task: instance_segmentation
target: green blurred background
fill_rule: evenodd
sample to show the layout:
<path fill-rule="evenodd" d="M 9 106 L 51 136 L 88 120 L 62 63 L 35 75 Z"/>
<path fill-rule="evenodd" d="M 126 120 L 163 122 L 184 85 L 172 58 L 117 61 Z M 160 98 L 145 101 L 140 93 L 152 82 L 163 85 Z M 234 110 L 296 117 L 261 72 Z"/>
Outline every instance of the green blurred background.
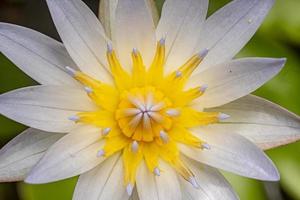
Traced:
<path fill-rule="evenodd" d="M 274 78 L 262 87 L 253 93 L 255 94 L 264 97 L 282 106 L 299 115 L 300 111 L 300 14 L 300 0 L 277 0 L 274 7 L 257 33 L 243 50 L 239 53 L 238 57 L 243 57 L 247 56 L 254 57 L 258 56 L 273 57 L 285 57 L 288 59 L 285 68 Z M 267 151 L 268 154 L 278 167 L 281 174 L 281 181 L 278 183 L 261 182 L 240 177 L 227 173 L 224 174 L 232 184 L 240 196 L 241 200 L 300 200 L 300 142 Z M 0 0 L 0 21 L 22 25 L 39 31 L 59 40 L 59 38 L 51 19 L 45 1 L 37 0 Z M 66 180 L 55 183 L 42 185 L 30 185 L 23 183 L 0 183 L 0 200 L 67 200 L 71 199 L 77 178 Z M 0 64 L 1 68 L 0 77 L 0 94 L 17 88 L 38 84 L 23 73 L 0 53 Z M 0 115 L 0 147 L 26 128 L 26 127 L 10 120 Z M 210 0 L 209 14 L 230 1 L 228 0 Z M 84 0 L 96 14 L 97 13 L 99 1 L 95 0 Z M 163 0 L 157 0 L 157 4 L 160 12 Z"/>

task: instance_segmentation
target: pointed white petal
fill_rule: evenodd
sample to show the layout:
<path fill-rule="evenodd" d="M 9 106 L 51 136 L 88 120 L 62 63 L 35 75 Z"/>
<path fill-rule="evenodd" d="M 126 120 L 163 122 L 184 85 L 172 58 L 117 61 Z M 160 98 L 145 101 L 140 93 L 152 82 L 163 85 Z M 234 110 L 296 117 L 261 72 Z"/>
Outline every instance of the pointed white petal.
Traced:
<path fill-rule="evenodd" d="M 47 183 L 65 179 L 81 174 L 93 168 L 99 164 L 105 159 L 104 157 L 98 158 L 96 155 L 98 150 L 102 148 L 104 144 L 104 142 L 100 140 L 101 136 L 99 129 L 95 127 L 83 126 L 78 126 L 78 127 L 65 136 L 63 137 L 48 149 L 43 157 L 38 163 L 31 171 L 28 176 L 24 182 L 38 184 L 43 183 Z"/>
<path fill-rule="evenodd" d="M 68 118 L 80 111 L 91 111 L 95 109 L 95 105 L 90 100 L 87 96 L 84 91 L 77 88 L 64 86 L 33 86 L 16 90 L 0 95 L 0 113 L 16 121 L 24 124 L 28 126 L 46 131 L 55 132 L 66 132 L 73 128 L 75 124 L 71 121 Z"/>
<path fill-rule="evenodd" d="M 196 52 L 207 47 L 210 51 L 208 55 L 201 64 L 201 67 L 197 68 L 195 72 L 204 70 L 209 67 L 229 60 L 235 56 L 240 50 L 250 39 L 254 34 L 260 25 L 273 4 L 275 0 L 234 0 L 207 19 L 199 35 L 199 39 L 195 49 Z"/>
<path fill-rule="evenodd" d="M 122 160 L 118 154 L 109 158 L 100 165 L 90 171 L 85 173 L 80 176 L 76 186 L 75 191 L 73 195 L 73 200 L 99 199 L 116 200 L 127 200 L 129 197 L 126 192 L 123 180 L 124 175 L 123 170 Z"/>
<path fill-rule="evenodd" d="M 260 180 L 275 181 L 279 181 L 279 176 L 278 172 L 276 168 L 272 162 L 262 151 L 249 141 L 245 138 L 237 134 L 233 134 L 225 131 L 215 132 L 210 131 L 200 128 L 198 128 L 193 130 L 200 138 L 209 143 L 211 147 L 210 150 L 206 151 L 191 148 L 184 145 L 180 147 L 181 151 L 187 156 L 200 162 L 214 167 L 235 173 L 239 175 Z"/>
<path fill-rule="evenodd" d="M 183 64 L 188 58 L 192 56 L 194 48 L 193 48 L 197 42 L 197 40 L 201 37 L 200 32 L 206 16 L 208 7 L 208 0 L 166 0 L 163 7 L 162 12 L 161 18 L 157 27 L 157 38 L 166 38 L 167 59 L 166 64 L 166 72 L 169 72 L 175 68 Z"/>
<path fill-rule="evenodd" d="M 201 107 L 214 107 L 222 105 L 246 95 L 252 92 L 261 86 L 277 74 L 281 70 L 285 63 L 286 59 L 257 58 L 243 58 L 220 64 L 216 66 L 210 68 L 200 73 L 194 75 L 189 82 L 189 86 L 205 84 L 207 84 L 210 86 L 203 95 L 197 101 Z"/>
<path fill-rule="evenodd" d="M 114 31 L 112 30 L 115 19 L 116 9 L 118 1 L 119 0 L 101 0 L 100 2 L 99 13 L 99 17 L 103 25 L 107 35 L 110 37 L 111 37 Z M 159 17 L 158 15 L 158 11 L 156 5 L 155 0 L 147 0 L 148 5 L 149 3 L 149 8 L 151 8 L 152 19 L 155 25 L 157 25 Z"/>
<path fill-rule="evenodd" d="M 182 196 L 180 186 L 179 180 L 177 176 L 177 172 L 168 164 L 164 162 L 160 162 L 159 165 L 160 166 L 162 171 L 160 176 L 155 176 L 155 180 L 157 188 L 158 198 L 159 199 L 167 199 L 178 200 L 182 200 Z M 152 176 L 154 176 L 153 173 Z"/>
<path fill-rule="evenodd" d="M 157 200 L 164 199 L 181 200 L 181 191 L 178 178 L 176 173 L 173 168 L 172 168 L 167 164 L 161 161 L 160 166 L 162 170 L 160 177 L 155 175 L 149 171 L 144 163 L 141 164 L 137 174 L 137 179 L 136 181 L 138 194 L 140 200 Z"/>
<path fill-rule="evenodd" d="M 50 133 L 35 129 L 29 128 L 17 136 L 4 146 L 0 151 L 0 182 L 22 181 L 26 176 L 32 168 L 40 159 L 48 148 L 63 136 L 65 134 L 57 133 Z"/>
<path fill-rule="evenodd" d="M 140 200 L 158 200 L 158 192 L 156 187 L 155 176 L 154 174 L 149 171 L 145 163 L 146 162 L 142 162 L 138 170 L 136 178 L 136 184 L 139 197 Z"/>
<path fill-rule="evenodd" d="M 76 66 L 68 54 L 66 50 L 62 44 L 49 37 L 30 29 L 11 24 L 0 23 L 0 52 L 6 56 L 22 70 L 28 75 L 38 82 L 42 84 L 61 85 L 79 85 L 76 81 L 66 73 L 64 67 L 67 65 Z"/>
<path fill-rule="evenodd" d="M 106 61 L 106 45 L 109 40 L 106 38 L 103 27 L 97 18 L 89 8 L 80 0 L 70 0 L 66 1 L 56 0 L 46 0 L 55 25 L 60 36 L 66 48 L 73 59 L 81 70 L 91 76 L 106 82 L 112 82 L 111 76 Z"/>
<path fill-rule="evenodd" d="M 124 68 L 130 71 L 132 62 L 130 54 L 133 48 L 137 48 L 143 56 L 145 66 L 149 66 L 153 58 L 155 47 L 156 42 L 155 35 L 155 28 L 152 17 L 151 13 L 151 9 L 148 4 L 146 0 L 137 1 L 131 0 L 123 0 L 118 2 L 113 30 L 115 31 L 112 37 L 116 45 L 116 49 L 120 58 Z"/>
<path fill-rule="evenodd" d="M 184 161 L 192 172 L 194 173 L 196 181 L 198 184 L 199 189 L 196 189 L 188 182 L 181 177 L 180 176 L 180 180 L 182 191 L 183 199 L 196 200 L 211 200 L 215 199 L 230 200 L 237 200 L 239 199 L 233 189 L 220 172 L 215 169 L 205 165 L 196 162 L 186 158 L 184 158 Z"/>
<path fill-rule="evenodd" d="M 213 131 L 224 130 L 229 130 L 227 131 L 238 133 L 246 137 L 263 149 L 268 149 L 300 140 L 300 117 L 275 104 L 262 98 L 253 95 L 249 95 L 235 101 L 220 107 L 208 110 L 212 111 L 225 112 L 232 116 L 228 119 L 227 123 L 215 124 L 208 127 L 207 128 Z"/>

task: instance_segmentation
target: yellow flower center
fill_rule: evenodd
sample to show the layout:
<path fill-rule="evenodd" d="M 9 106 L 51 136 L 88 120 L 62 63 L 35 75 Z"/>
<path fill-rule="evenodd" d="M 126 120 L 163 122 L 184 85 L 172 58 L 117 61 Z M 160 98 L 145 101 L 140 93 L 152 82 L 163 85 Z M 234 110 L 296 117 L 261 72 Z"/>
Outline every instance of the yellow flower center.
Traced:
<path fill-rule="evenodd" d="M 209 145 L 194 135 L 190 130 L 190 128 L 217 122 L 221 119 L 226 118 L 225 114 L 213 112 L 204 112 L 196 110 L 192 107 L 192 102 L 204 93 L 206 86 L 202 86 L 188 89 L 183 88 L 194 70 L 200 63 L 207 53 L 207 50 L 193 56 L 183 65 L 169 74 L 165 75 L 163 70 L 165 59 L 165 49 L 164 40 L 160 40 L 157 44 L 156 54 L 150 67 L 146 68 L 143 63 L 142 57 L 137 49 L 133 49 L 132 54 L 133 65 L 131 73 L 123 69 L 112 47 L 108 45 L 107 57 L 111 72 L 114 79 L 114 85 L 106 84 L 92 78 L 81 72 L 67 68 L 72 75 L 85 86 L 85 89 L 90 98 L 100 107 L 93 112 L 83 112 L 69 118 L 78 123 L 93 125 L 101 128 L 101 133 L 98 134 L 106 141 L 103 149 L 99 149 L 98 156 L 103 156 L 108 157 L 118 152 L 122 153 L 125 174 L 124 179 L 129 194 L 135 183 L 136 172 L 140 163 L 144 161 L 150 171 L 156 175 L 160 175 L 159 161 L 162 160 L 169 163 L 175 170 L 196 187 L 194 176 L 181 160 L 178 148 L 179 143 L 185 144 L 196 148 L 209 149 Z"/>
<path fill-rule="evenodd" d="M 121 95 L 120 102 L 115 116 L 119 126 L 123 134 L 133 140 L 138 141 L 151 142 L 156 138 L 160 138 L 160 133 L 167 131 L 171 128 L 172 124 L 171 118 L 166 114 L 168 108 L 172 105 L 169 99 L 165 97 L 163 93 L 153 87 L 147 87 L 130 89 L 129 91 L 124 91 Z"/>

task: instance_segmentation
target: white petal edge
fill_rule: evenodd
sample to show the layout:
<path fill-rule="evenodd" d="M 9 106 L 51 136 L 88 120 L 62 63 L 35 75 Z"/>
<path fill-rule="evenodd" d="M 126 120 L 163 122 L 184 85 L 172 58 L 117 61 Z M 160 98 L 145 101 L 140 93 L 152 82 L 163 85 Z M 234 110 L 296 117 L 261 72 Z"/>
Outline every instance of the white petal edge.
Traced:
<path fill-rule="evenodd" d="M 200 107 L 206 108 L 220 106 L 230 102 L 246 95 L 252 92 L 261 86 L 280 72 L 286 62 L 285 58 L 278 59 L 268 58 L 241 58 L 243 59 L 238 59 L 224 63 L 218 65 L 210 68 L 191 77 L 187 87 L 192 87 L 206 84 L 209 86 L 202 97 L 196 100 L 195 104 L 199 104 Z"/>
<path fill-rule="evenodd" d="M 197 42 L 197 40 L 201 37 L 200 32 L 203 24 L 205 20 L 207 14 L 208 4 L 208 0 L 166 0 L 163 6 L 161 17 L 158 25 L 156 30 L 156 34 L 158 39 L 162 38 L 166 38 L 166 60 L 165 69 L 167 73 L 183 64 L 192 56 L 193 52 L 193 48 Z"/>
<path fill-rule="evenodd" d="M 16 121 L 31 127 L 51 132 L 67 132 L 73 128 L 74 128 L 75 123 L 67 119 L 72 116 L 81 111 L 91 111 L 96 109 L 95 105 L 92 103 L 83 90 L 77 88 L 65 86 L 33 86 L 19 89 L 0 95 L 0 113 Z"/>
<path fill-rule="evenodd" d="M 200 188 L 196 189 L 188 182 L 181 177 L 179 177 L 181 185 L 182 191 L 183 199 L 188 200 L 215 200 L 219 199 L 226 200 L 237 200 L 239 199 L 237 195 L 231 186 L 219 171 L 215 169 L 205 165 L 199 163 L 190 159 L 183 157 L 184 162 L 194 174 L 199 187 Z"/>
<path fill-rule="evenodd" d="M 160 176 L 156 176 L 147 169 L 145 162 L 141 164 L 137 174 L 137 178 L 136 182 L 137 186 L 137 190 L 140 200 L 158 200 L 162 199 L 169 200 L 181 200 L 182 197 L 179 180 L 178 181 L 177 173 L 165 162 L 161 161 L 159 165 L 162 171 Z"/>
<path fill-rule="evenodd" d="M 202 128 L 197 128 L 192 130 L 197 136 L 206 142 L 210 145 L 210 149 L 205 151 L 201 149 L 191 148 L 184 145 L 180 145 L 180 151 L 187 156 L 202 163 L 206 164 L 210 166 L 234 173 L 243 176 L 256 179 L 268 181 L 279 181 L 279 174 L 275 166 L 271 160 L 257 147 L 251 142 L 242 136 L 240 135 L 228 132 L 225 130 L 217 132 L 211 131 L 205 130 L 207 129 L 202 130 Z"/>
<path fill-rule="evenodd" d="M 123 179 L 124 175 L 123 168 L 122 158 L 120 158 L 120 154 L 116 154 L 106 160 L 98 166 L 91 170 L 85 173 L 80 176 L 76 186 L 75 191 L 73 195 L 73 200 L 99 199 L 116 200 L 126 200 L 130 198 L 126 192 L 126 188 L 124 185 Z"/>
<path fill-rule="evenodd" d="M 68 54 L 63 44 L 47 36 L 33 30 L 23 27 L 11 24 L 4 23 L 0 23 L 0 51 L 23 71 L 39 83 L 47 85 L 79 85 L 76 81 L 66 73 L 64 67 L 68 65 L 76 67 L 75 64 Z"/>
<path fill-rule="evenodd" d="M 99 18 L 102 23 L 107 35 L 111 38 L 112 38 L 112 34 L 114 31 L 112 30 L 115 19 L 116 9 L 118 1 L 119 0 L 101 0 L 99 6 Z M 149 8 L 151 8 L 152 18 L 155 25 L 157 25 L 159 18 L 158 11 L 156 5 L 155 0 L 147 0 L 148 4 L 149 4 Z"/>
<path fill-rule="evenodd" d="M 124 68 L 128 71 L 131 71 L 132 66 L 131 55 L 133 48 L 137 48 L 142 54 L 145 66 L 149 67 L 154 55 L 155 47 L 156 43 L 155 32 L 155 28 L 151 12 L 151 8 L 148 3 L 148 0 L 123 0 L 118 2 L 116 12 L 115 20 L 113 26 L 113 31 L 112 36 L 114 44 Z"/>
<path fill-rule="evenodd" d="M 60 139 L 47 150 L 45 154 L 35 167 L 31 171 L 25 180 L 25 182 L 35 184 L 39 184 L 52 182 L 61 180 L 65 179 L 81 174 L 90 170 L 106 159 L 103 157 L 99 158 L 96 156 L 99 149 L 103 148 L 104 143 L 101 139 L 101 135 L 99 129 L 95 127 L 85 126 L 81 125 L 83 126 L 79 126 L 68 134 Z"/>
<path fill-rule="evenodd" d="M 197 68 L 196 71 L 201 71 L 209 67 L 229 60 L 233 58 L 244 46 L 251 38 L 254 34 L 273 5 L 274 0 L 234 0 L 208 18 L 202 29 L 203 30 L 200 34 L 199 40 L 194 51 L 197 52 L 205 48 L 210 49 L 210 52 L 201 64 L 201 67 Z"/>
<path fill-rule="evenodd" d="M 262 98 L 252 95 L 248 95 L 228 104 L 220 107 L 209 109 L 209 111 L 215 111 L 227 113 L 231 116 L 226 122 L 212 125 L 206 128 L 213 131 L 226 130 L 240 134 L 247 138 L 264 150 L 290 143 L 300 140 L 300 118 L 297 114 L 292 113 L 276 104 Z"/>
<path fill-rule="evenodd" d="M 0 182 L 9 182 L 20 181 L 24 180 L 26 176 L 32 168 L 40 159 L 48 148 L 63 136 L 65 134 L 58 133 L 54 134 L 31 128 L 29 128 L 21 133 L 4 146 L 0 151 Z"/>
<path fill-rule="evenodd" d="M 99 20 L 89 8 L 80 0 L 70 0 L 66 1 L 56 0 L 46 0 L 53 20 L 59 34 L 66 48 L 70 55 L 82 71 L 95 78 L 105 82 L 112 83 L 112 78 L 108 66 L 106 58 L 106 46 L 109 40 L 105 35 L 105 32 Z"/>

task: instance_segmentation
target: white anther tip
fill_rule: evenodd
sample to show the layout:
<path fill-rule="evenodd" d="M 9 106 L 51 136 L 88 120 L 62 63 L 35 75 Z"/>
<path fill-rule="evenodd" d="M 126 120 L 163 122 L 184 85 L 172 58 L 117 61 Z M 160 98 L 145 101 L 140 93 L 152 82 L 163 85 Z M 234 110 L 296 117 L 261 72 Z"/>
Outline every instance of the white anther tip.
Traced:
<path fill-rule="evenodd" d="M 103 136 L 107 136 L 111 130 L 111 128 L 105 128 L 103 129 L 102 130 L 102 134 Z"/>
<path fill-rule="evenodd" d="M 182 76 L 182 72 L 178 70 L 177 72 L 176 70 L 176 77 L 181 77 Z"/>
<path fill-rule="evenodd" d="M 154 170 L 154 173 L 156 176 L 160 176 L 160 171 L 158 167 L 157 166 Z"/>
<path fill-rule="evenodd" d="M 180 111 L 176 109 L 168 109 L 166 112 L 166 114 L 172 117 L 175 117 L 180 115 Z"/>
<path fill-rule="evenodd" d="M 229 118 L 231 116 L 223 113 L 220 113 L 219 116 L 219 120 L 224 120 Z"/>
<path fill-rule="evenodd" d="M 198 53 L 200 54 L 198 54 L 201 59 L 202 57 L 202 59 L 207 56 L 207 55 L 209 51 L 210 50 L 206 48 L 206 49 L 203 50 Z"/>
<path fill-rule="evenodd" d="M 162 37 L 159 41 L 160 45 L 165 45 L 166 38 L 164 37 Z"/>
<path fill-rule="evenodd" d="M 99 150 L 97 153 L 97 157 L 101 157 L 104 156 L 105 153 L 103 149 Z"/>
<path fill-rule="evenodd" d="M 136 153 L 138 150 L 138 146 L 139 146 L 137 141 L 133 141 L 131 146 L 132 150 L 132 151 Z"/>
<path fill-rule="evenodd" d="M 160 132 L 160 137 L 164 143 L 167 143 L 169 140 L 169 138 L 166 132 L 162 130 Z"/>
<path fill-rule="evenodd" d="M 200 92 L 204 93 L 207 89 L 208 87 L 209 86 L 205 84 L 203 85 L 199 88 Z"/>
<path fill-rule="evenodd" d="M 80 117 L 76 115 L 68 117 L 69 120 L 76 122 L 80 119 Z"/>
<path fill-rule="evenodd" d="M 133 54 L 137 55 L 138 53 L 138 49 L 137 48 L 133 48 L 132 50 Z"/>
<path fill-rule="evenodd" d="M 189 181 L 192 185 L 194 188 L 198 189 L 200 187 L 195 178 L 196 177 L 191 177 L 190 176 Z"/>
<path fill-rule="evenodd" d="M 113 51 L 113 47 L 111 43 L 107 43 L 107 52 L 111 53 Z"/>
<path fill-rule="evenodd" d="M 133 190 L 133 186 L 129 183 L 126 188 L 127 193 L 130 197 L 132 194 Z"/>
<path fill-rule="evenodd" d="M 210 150 L 211 148 L 211 146 L 209 144 L 205 143 L 203 143 L 201 147 L 203 149 Z"/>
<path fill-rule="evenodd" d="M 84 86 L 84 90 L 89 94 L 93 92 L 92 88 L 86 86 L 85 88 Z"/>
<path fill-rule="evenodd" d="M 68 74 L 72 76 L 75 76 L 76 72 L 77 71 L 72 68 L 68 66 L 65 67 L 65 68 Z"/>

